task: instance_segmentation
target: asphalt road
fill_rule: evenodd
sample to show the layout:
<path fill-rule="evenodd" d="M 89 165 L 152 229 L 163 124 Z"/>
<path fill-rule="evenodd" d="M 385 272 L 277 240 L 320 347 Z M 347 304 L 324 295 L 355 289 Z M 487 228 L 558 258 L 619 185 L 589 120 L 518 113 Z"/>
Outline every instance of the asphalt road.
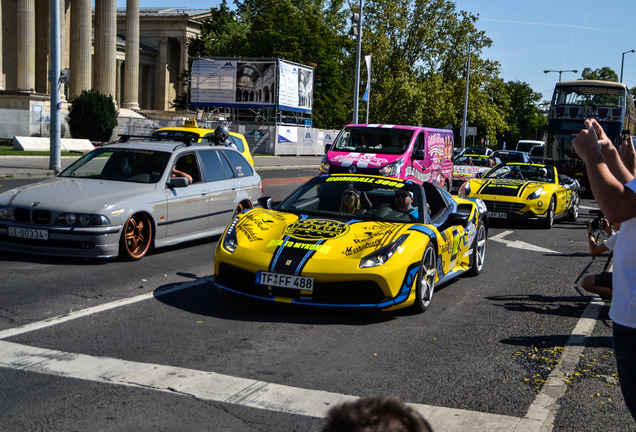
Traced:
<path fill-rule="evenodd" d="M 326 409 L 344 398 L 369 394 L 399 394 L 428 417 L 436 431 L 540 431 L 622 431 L 635 429 L 615 381 L 608 307 L 581 291 L 578 281 L 584 273 L 601 271 L 605 260 L 589 258 L 584 227 L 594 203 L 583 199 L 581 217 L 576 223 L 559 222 L 550 230 L 521 226 L 499 225 L 490 228 L 485 267 L 480 277 L 464 277 L 439 288 L 428 311 L 424 314 L 335 311 L 256 302 L 217 292 L 210 283 L 217 238 L 158 251 L 137 262 L 101 262 L 2 254 L 0 292 L 0 389 L 0 430 L 145 430 L 320 431 Z M 279 199 L 298 185 L 296 179 L 314 175 L 311 169 L 264 172 L 265 193 Z M 31 179 L 0 180 L 0 192 Z"/>

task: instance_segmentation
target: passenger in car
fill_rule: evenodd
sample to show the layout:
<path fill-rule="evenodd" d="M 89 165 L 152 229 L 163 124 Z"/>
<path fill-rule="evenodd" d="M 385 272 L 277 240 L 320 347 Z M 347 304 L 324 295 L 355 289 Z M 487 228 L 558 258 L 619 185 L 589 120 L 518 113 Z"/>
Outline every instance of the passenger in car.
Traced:
<path fill-rule="evenodd" d="M 340 209 L 341 212 L 349 213 L 353 213 L 360 209 L 360 195 L 355 189 L 349 188 L 344 190 L 342 194 Z"/>

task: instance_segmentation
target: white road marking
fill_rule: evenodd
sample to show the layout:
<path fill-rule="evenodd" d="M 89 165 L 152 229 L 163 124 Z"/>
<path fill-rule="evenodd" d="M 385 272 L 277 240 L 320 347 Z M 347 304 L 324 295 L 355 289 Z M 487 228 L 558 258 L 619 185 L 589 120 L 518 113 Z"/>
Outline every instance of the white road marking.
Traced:
<path fill-rule="evenodd" d="M 525 250 L 529 250 L 534 251 L 547 253 L 560 254 L 560 252 L 537 246 L 522 241 L 516 240 L 513 241 L 504 239 L 504 237 L 514 232 L 508 230 L 487 239 L 502 243 L 509 247 Z"/>
<path fill-rule="evenodd" d="M 178 394 L 216 402 L 228 403 L 292 414 L 323 418 L 331 407 L 344 401 L 357 399 L 357 396 L 293 387 L 209 372 L 156 364 L 142 363 L 39 348 L 8 342 L 3 339 L 145 300 L 210 282 L 212 278 L 203 278 L 167 289 L 118 301 L 0 332 L 0 367 L 109 384 L 148 389 Z M 573 369 L 584 347 L 584 340 L 593 330 L 602 302 L 598 300 L 590 303 L 574 330 L 564 350 L 562 360 L 550 374 L 546 383 L 523 418 L 420 404 L 409 404 L 427 418 L 436 432 L 453 432 L 459 430 L 498 432 L 535 432 L 550 430 L 558 400 L 564 395 L 563 382 L 566 371 Z M 511 232 L 504 232 L 501 237 Z"/>

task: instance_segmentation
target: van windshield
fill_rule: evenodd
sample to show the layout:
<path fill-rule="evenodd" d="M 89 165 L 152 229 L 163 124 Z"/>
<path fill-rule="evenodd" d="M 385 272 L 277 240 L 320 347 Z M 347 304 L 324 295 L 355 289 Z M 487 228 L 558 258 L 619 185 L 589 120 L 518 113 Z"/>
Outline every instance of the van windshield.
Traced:
<path fill-rule="evenodd" d="M 413 135 L 413 131 L 404 129 L 372 128 L 361 128 L 347 128 L 342 132 L 334 143 L 331 149 L 335 151 L 340 151 L 364 153 L 403 154 L 408 147 Z"/>

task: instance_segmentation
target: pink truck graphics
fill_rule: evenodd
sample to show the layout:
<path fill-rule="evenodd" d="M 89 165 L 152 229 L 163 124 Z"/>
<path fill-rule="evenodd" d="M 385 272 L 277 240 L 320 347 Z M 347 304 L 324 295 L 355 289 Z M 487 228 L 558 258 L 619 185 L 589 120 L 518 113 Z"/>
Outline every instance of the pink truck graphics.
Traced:
<path fill-rule="evenodd" d="M 420 182 L 432 182 L 449 191 L 451 186 L 453 169 L 452 154 L 454 143 L 453 132 L 449 130 L 410 126 L 367 124 L 351 124 L 343 128 L 332 145 L 326 147 L 326 155 L 321 165 L 321 173 L 354 173 L 378 175 Z"/>

